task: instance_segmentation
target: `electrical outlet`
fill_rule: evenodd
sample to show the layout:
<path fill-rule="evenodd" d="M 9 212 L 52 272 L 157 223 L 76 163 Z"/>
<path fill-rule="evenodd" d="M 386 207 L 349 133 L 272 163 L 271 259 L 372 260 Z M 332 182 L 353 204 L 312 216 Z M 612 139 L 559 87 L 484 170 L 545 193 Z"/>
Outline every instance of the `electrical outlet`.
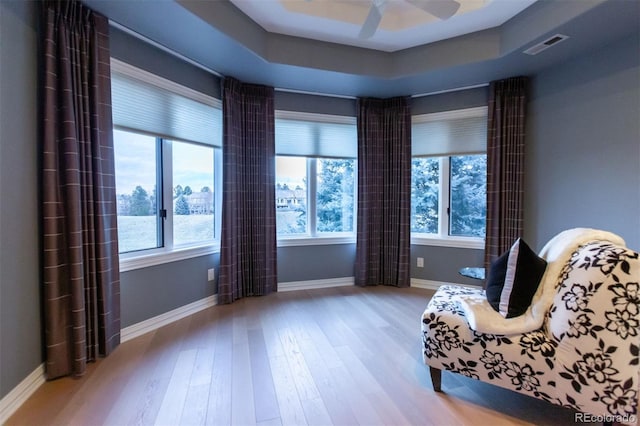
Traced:
<path fill-rule="evenodd" d="M 208 269 L 208 281 L 214 281 L 215 277 L 215 271 L 212 267 L 211 269 Z"/>
<path fill-rule="evenodd" d="M 417 267 L 422 268 L 424 267 L 424 258 L 420 257 L 418 257 L 417 260 Z"/>

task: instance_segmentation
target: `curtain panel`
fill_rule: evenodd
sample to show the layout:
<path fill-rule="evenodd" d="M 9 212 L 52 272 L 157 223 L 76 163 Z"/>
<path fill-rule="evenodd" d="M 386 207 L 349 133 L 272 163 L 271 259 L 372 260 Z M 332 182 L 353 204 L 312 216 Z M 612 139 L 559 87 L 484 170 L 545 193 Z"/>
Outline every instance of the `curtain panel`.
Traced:
<path fill-rule="evenodd" d="M 232 78 L 225 78 L 223 85 L 223 201 L 219 288 L 218 295 L 220 303 L 230 303 L 242 297 L 265 295 L 277 290 L 277 253 L 275 207 L 275 152 L 274 89 L 269 87 L 242 83 Z"/>
<path fill-rule="evenodd" d="M 46 371 L 49 379 L 67 375 L 83 375 L 87 362 L 109 354 L 120 342 L 120 293 L 113 141 L 111 114 L 109 31 L 107 19 L 75 1 L 48 1 L 41 3 L 40 58 L 43 70 L 40 75 L 41 117 L 41 205 L 44 319 L 46 347 Z"/>
<path fill-rule="evenodd" d="M 523 204 L 524 192 L 523 187 L 526 108 L 528 77 L 515 77 L 492 82 L 490 88 L 488 110 L 487 145 L 487 211 L 485 249 L 485 267 L 489 268 L 490 264 L 511 246 L 517 238 L 522 236 L 523 226 Z"/>
<path fill-rule="evenodd" d="M 402 287 L 408 287 L 410 283 L 410 209 L 411 173 L 411 118 L 408 98 L 399 97 L 388 99 L 372 99 L 366 98 L 358 100 L 358 188 L 357 233 L 355 271 L 355 284 L 360 286 L 383 285 Z"/>

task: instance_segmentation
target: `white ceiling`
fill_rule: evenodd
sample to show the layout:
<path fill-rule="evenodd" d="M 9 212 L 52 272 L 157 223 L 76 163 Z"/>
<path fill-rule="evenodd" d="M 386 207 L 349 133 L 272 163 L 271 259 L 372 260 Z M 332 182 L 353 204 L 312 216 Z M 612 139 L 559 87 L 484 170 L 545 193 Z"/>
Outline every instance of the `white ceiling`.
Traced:
<path fill-rule="evenodd" d="M 268 32 L 391 52 L 426 44 L 491 28 L 498 27 L 537 1 L 538 0 L 457 0 L 461 5 L 456 15 L 446 20 L 440 20 L 404 0 L 385 0 L 384 5 L 384 13 L 378 29 L 370 39 L 357 38 L 360 29 L 367 16 L 373 0 L 229 0 L 241 11 Z"/>

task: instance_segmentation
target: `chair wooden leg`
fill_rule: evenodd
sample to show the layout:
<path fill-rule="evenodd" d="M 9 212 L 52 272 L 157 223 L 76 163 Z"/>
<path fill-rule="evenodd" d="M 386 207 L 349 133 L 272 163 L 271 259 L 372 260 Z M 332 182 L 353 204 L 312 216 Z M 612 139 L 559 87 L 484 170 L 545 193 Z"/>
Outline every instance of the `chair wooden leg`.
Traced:
<path fill-rule="evenodd" d="M 439 369 L 429 366 L 430 376 L 431 376 L 432 384 L 434 391 L 439 392 L 441 392 L 441 375 L 442 371 Z"/>

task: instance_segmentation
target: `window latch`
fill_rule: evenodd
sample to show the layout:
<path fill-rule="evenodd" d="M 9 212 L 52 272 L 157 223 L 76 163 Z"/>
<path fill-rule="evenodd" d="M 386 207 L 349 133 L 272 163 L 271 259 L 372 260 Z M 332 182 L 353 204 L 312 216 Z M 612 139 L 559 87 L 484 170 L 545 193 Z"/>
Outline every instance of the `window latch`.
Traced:
<path fill-rule="evenodd" d="M 162 218 L 166 218 L 167 216 L 167 210 L 165 209 L 160 209 L 159 212 L 159 216 Z"/>

